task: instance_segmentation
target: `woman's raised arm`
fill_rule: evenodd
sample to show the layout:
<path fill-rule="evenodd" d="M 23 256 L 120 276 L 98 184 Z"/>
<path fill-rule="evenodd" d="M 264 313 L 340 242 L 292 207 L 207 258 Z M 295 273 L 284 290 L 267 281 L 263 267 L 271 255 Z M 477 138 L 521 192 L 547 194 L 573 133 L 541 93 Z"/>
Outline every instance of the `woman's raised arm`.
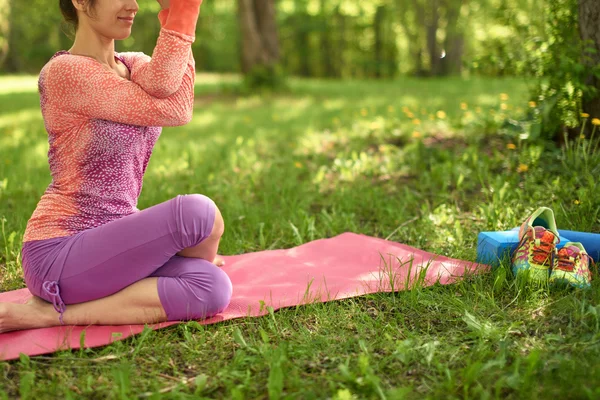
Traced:
<path fill-rule="evenodd" d="M 198 15 L 202 0 L 173 0 L 169 8 L 160 11 L 158 17 L 161 23 L 161 31 L 151 58 L 141 53 L 123 53 L 122 56 L 129 60 L 132 69 L 131 80 L 136 83 L 149 94 L 158 98 L 166 98 L 176 92 L 185 77 L 185 72 L 193 63 L 193 56 L 191 50 L 191 45 L 195 39 L 195 32 Z"/>
<path fill-rule="evenodd" d="M 192 119 L 194 95 L 194 73 L 192 67 L 185 75 L 190 79 L 184 79 L 177 91 L 163 99 L 152 96 L 142 89 L 138 84 L 122 78 L 92 58 L 70 55 L 62 55 L 55 58 L 43 68 L 40 74 L 40 89 L 46 112 L 54 114 L 56 119 L 61 119 L 64 114 L 75 114 L 88 119 L 103 119 L 125 124 L 144 126 L 177 126 L 186 124 Z M 48 114 L 47 122 L 54 120 Z"/>

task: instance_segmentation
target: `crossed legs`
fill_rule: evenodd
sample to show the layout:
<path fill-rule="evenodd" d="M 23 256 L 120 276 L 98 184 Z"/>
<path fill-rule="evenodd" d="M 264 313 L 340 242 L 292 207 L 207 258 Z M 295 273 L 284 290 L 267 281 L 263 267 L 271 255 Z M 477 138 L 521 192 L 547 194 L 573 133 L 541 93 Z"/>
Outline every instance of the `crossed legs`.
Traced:
<path fill-rule="evenodd" d="M 219 242 L 224 230 L 223 218 L 215 204 L 202 195 L 181 196 L 132 215 L 91 230 L 74 239 L 70 246 L 58 281 L 64 301 L 68 305 L 63 315 L 63 324 L 72 325 L 104 324 L 109 325 L 154 323 L 169 320 L 205 318 L 222 311 L 228 304 L 231 297 L 231 283 L 226 274 L 212 263 L 216 256 Z M 0 303 L 0 332 L 53 326 L 61 324 L 53 305 L 35 297 L 26 305 Z"/>

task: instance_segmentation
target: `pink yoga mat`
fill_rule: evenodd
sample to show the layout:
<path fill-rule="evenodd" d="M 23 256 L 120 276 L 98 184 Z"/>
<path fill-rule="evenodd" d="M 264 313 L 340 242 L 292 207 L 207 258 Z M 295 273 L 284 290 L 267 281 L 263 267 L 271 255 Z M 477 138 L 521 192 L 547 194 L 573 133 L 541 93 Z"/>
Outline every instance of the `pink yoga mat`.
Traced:
<path fill-rule="evenodd" d="M 426 286 L 439 282 L 443 284 L 452 283 L 469 273 L 479 273 L 489 271 L 489 266 L 439 256 L 401 244 L 352 233 L 345 233 L 333 238 L 317 240 L 291 249 L 266 251 L 225 257 L 226 265 L 224 269 L 231 278 L 233 285 L 233 296 L 230 306 L 221 314 L 200 323 L 209 324 L 234 318 L 259 316 L 267 313 L 266 305 L 276 309 L 318 301 L 323 302 L 377 292 L 405 290 L 415 284 Z M 144 329 L 142 325 L 120 326 L 68 326 L 9 332 L 0 335 L 0 361 L 18 358 L 21 352 L 32 356 L 81 347 L 82 332 L 85 331 L 84 347 L 88 348 L 106 345 L 139 333 Z M 26 288 L 0 294 L 0 302 L 25 303 L 31 295 Z M 154 330 L 178 323 L 172 322 L 153 325 Z"/>

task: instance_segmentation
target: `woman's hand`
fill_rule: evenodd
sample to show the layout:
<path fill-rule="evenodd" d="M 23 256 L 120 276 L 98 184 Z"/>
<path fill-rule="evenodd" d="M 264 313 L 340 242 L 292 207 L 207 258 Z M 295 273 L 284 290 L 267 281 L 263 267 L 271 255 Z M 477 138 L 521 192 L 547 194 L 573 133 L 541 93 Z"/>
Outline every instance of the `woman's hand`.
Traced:
<path fill-rule="evenodd" d="M 170 0 L 157 0 L 157 1 L 160 5 L 162 10 L 168 9 L 170 6 Z"/>

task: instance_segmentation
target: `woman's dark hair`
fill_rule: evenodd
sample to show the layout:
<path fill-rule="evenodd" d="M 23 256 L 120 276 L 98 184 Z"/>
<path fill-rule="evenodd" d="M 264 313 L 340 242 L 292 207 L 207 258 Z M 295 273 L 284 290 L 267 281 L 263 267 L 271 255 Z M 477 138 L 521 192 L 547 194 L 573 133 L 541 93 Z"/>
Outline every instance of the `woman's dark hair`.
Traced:
<path fill-rule="evenodd" d="M 59 5 L 63 16 L 66 22 L 73 25 L 76 31 L 78 26 L 78 18 L 77 11 L 72 2 L 72 0 L 59 0 Z M 86 2 L 86 6 L 87 10 L 93 10 L 94 6 L 95 6 L 96 0 L 83 0 Z"/>

